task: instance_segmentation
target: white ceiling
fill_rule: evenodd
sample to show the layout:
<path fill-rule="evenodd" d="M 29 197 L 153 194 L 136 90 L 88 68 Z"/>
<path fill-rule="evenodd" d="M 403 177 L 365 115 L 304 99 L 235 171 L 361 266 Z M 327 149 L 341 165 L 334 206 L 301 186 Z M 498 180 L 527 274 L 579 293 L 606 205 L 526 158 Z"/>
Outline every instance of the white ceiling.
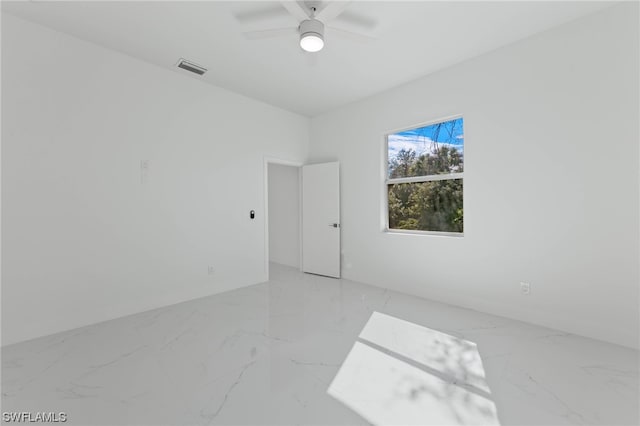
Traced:
<path fill-rule="evenodd" d="M 174 66 L 179 58 L 186 58 L 210 68 L 205 76 L 195 78 L 304 115 L 314 116 L 350 102 L 361 99 L 611 5 L 611 2 L 574 1 L 447 2 L 411 1 L 352 1 L 343 14 L 330 23 L 355 30 L 372 32 L 377 39 L 367 42 L 343 37 L 327 32 L 325 49 L 316 54 L 303 53 L 299 47 L 296 35 L 249 41 L 242 35 L 242 31 L 298 25 L 278 1 L 121 2 L 51 2 L 47 1 L 19 2 L 2 1 L 3 11 L 113 49 L 154 64 L 187 74 Z M 253 12 L 264 12 L 267 19 L 251 20 Z M 242 25 L 237 16 L 245 17 Z"/>

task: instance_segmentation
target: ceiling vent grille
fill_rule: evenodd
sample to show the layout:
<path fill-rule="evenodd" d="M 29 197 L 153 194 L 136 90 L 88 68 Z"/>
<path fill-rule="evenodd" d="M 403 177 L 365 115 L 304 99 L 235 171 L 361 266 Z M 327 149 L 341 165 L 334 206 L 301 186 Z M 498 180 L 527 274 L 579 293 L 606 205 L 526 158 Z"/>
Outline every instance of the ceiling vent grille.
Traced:
<path fill-rule="evenodd" d="M 177 67 L 196 74 L 199 75 L 204 75 L 207 70 L 207 69 L 203 67 L 192 62 L 188 61 L 184 59 L 180 59 L 177 64 Z"/>

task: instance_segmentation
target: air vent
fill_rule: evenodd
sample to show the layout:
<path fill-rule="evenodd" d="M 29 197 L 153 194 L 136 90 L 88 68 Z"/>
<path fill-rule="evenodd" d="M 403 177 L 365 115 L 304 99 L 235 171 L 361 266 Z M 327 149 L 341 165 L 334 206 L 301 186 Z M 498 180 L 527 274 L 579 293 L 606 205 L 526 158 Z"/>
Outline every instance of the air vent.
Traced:
<path fill-rule="evenodd" d="M 199 75 L 203 75 L 207 70 L 207 69 L 192 62 L 188 61 L 184 59 L 180 59 L 177 64 L 177 67 Z"/>

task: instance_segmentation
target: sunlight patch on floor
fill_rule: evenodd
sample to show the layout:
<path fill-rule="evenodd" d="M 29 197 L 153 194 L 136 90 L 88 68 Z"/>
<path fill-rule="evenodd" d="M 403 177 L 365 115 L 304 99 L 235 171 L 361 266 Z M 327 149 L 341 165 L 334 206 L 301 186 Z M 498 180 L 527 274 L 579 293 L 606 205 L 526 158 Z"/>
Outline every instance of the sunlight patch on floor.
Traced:
<path fill-rule="evenodd" d="M 355 343 L 329 388 L 327 392 L 373 424 L 412 424 L 499 425 L 496 407 L 485 379 L 483 364 L 475 343 L 462 339 L 378 312 L 374 312 Z"/>

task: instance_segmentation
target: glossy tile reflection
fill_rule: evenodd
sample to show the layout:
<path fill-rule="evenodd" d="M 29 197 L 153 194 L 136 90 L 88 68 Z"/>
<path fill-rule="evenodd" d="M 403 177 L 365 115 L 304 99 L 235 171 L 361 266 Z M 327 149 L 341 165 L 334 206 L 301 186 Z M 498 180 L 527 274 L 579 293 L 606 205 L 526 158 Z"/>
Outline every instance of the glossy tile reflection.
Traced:
<path fill-rule="evenodd" d="M 65 411 L 70 425 L 163 424 L 309 424 L 340 425 L 405 423 L 424 424 L 639 424 L 638 352 L 629 349 L 523 323 L 437 303 L 357 283 L 302 274 L 292 269 L 272 264 L 272 280 L 262 284 L 2 348 L 2 411 Z"/>

